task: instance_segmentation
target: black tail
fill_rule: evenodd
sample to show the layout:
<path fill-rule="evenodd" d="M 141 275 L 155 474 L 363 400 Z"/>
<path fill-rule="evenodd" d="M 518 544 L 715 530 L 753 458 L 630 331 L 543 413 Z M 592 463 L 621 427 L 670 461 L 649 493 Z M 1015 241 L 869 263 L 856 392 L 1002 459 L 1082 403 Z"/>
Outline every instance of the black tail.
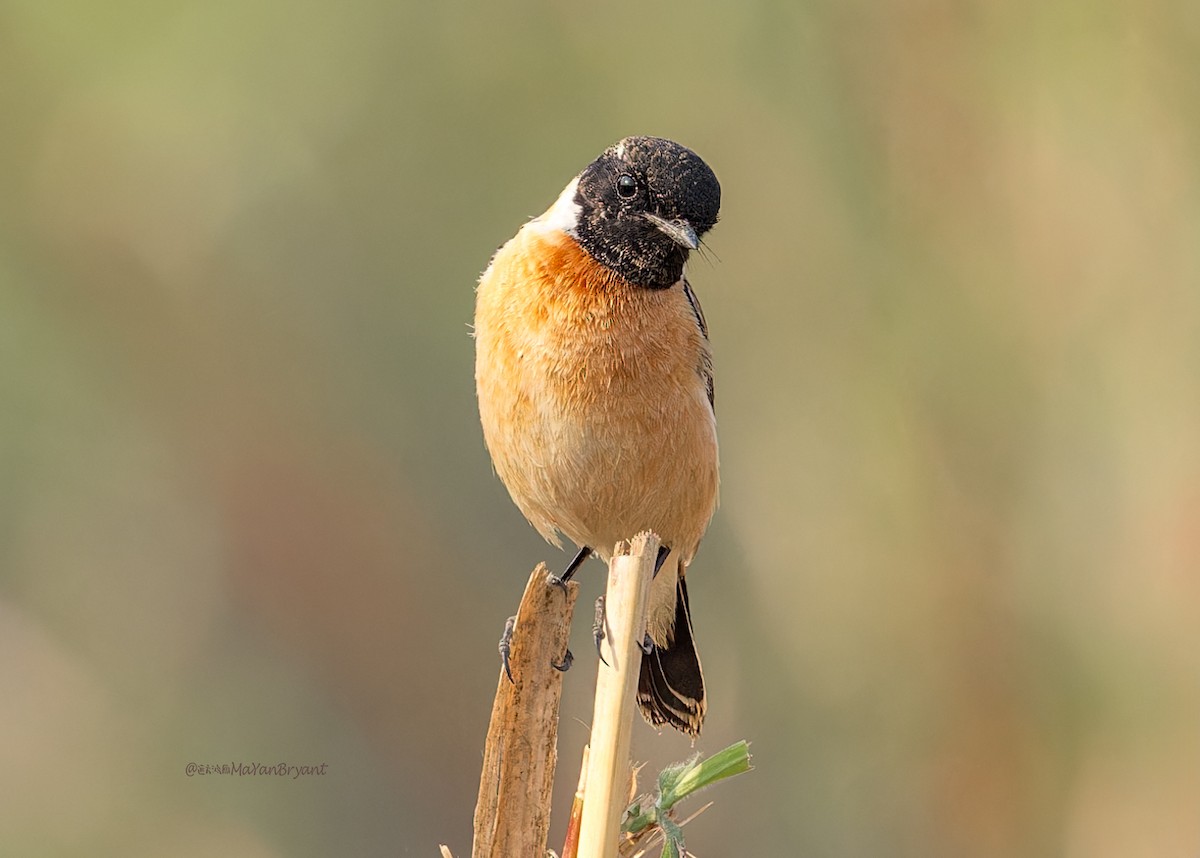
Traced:
<path fill-rule="evenodd" d="M 703 674 L 695 646 L 684 577 L 680 575 L 678 579 L 675 615 L 674 638 L 670 646 L 665 648 L 657 647 L 642 659 L 638 693 L 638 702 L 644 717 L 655 726 L 666 724 L 694 738 L 699 734 L 705 714 L 706 708 Z"/>

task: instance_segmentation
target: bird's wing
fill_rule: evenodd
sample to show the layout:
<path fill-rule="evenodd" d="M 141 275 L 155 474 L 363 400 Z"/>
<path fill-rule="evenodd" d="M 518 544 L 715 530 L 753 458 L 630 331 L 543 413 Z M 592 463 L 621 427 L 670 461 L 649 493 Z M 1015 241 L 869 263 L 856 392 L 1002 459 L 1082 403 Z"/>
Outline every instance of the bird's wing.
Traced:
<path fill-rule="evenodd" d="M 706 347 L 703 351 L 698 371 L 705 384 L 710 405 L 715 409 L 714 380 L 711 353 Z M 698 327 L 706 343 L 709 337 L 708 326 L 699 301 L 685 277 L 683 281 L 683 291 L 695 316 Z"/>

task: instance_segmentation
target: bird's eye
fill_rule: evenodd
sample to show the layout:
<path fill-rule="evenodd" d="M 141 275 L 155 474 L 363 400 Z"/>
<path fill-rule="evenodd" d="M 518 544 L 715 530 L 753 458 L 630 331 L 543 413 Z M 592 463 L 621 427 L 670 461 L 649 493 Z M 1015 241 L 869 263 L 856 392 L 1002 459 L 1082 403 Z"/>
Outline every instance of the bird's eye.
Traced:
<path fill-rule="evenodd" d="M 637 192 L 637 183 L 634 177 L 628 174 L 622 174 L 617 181 L 617 190 L 618 196 L 624 199 L 629 199 L 635 196 Z"/>

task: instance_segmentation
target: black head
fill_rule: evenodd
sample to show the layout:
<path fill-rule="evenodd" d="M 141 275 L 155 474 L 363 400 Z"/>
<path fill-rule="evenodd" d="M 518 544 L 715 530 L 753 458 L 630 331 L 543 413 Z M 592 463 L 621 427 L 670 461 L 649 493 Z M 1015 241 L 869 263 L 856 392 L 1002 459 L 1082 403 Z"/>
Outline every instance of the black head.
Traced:
<path fill-rule="evenodd" d="M 604 152 L 579 175 L 574 202 L 579 207 L 572 233 L 589 254 L 634 285 L 651 288 L 666 288 L 679 281 L 689 252 L 698 248 L 700 238 L 717 222 L 720 205 L 721 186 L 712 171 L 696 153 L 674 142 L 660 138 L 640 136 L 626 138 Z"/>

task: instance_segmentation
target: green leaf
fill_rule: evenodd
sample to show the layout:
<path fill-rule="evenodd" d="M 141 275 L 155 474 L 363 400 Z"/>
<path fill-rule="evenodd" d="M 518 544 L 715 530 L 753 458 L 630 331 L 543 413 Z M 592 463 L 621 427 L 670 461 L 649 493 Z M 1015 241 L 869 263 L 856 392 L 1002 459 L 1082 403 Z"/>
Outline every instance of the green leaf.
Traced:
<path fill-rule="evenodd" d="M 646 796 L 641 796 L 627 807 L 622 823 L 622 831 L 635 835 L 655 825 L 661 828 L 664 838 L 663 858 L 681 858 L 686 855 L 682 829 L 668 814 L 680 800 L 721 780 L 751 770 L 748 743 L 743 740 L 728 747 L 703 761 L 697 755 L 686 761 L 668 766 L 660 774 L 658 780 L 659 794 L 651 806 L 643 806 Z"/>
<path fill-rule="evenodd" d="M 695 758 L 685 763 L 665 769 L 659 779 L 661 796 L 659 806 L 663 809 L 670 809 L 680 800 L 721 780 L 751 770 L 748 743 L 743 740 L 730 746 L 701 762 Z"/>

